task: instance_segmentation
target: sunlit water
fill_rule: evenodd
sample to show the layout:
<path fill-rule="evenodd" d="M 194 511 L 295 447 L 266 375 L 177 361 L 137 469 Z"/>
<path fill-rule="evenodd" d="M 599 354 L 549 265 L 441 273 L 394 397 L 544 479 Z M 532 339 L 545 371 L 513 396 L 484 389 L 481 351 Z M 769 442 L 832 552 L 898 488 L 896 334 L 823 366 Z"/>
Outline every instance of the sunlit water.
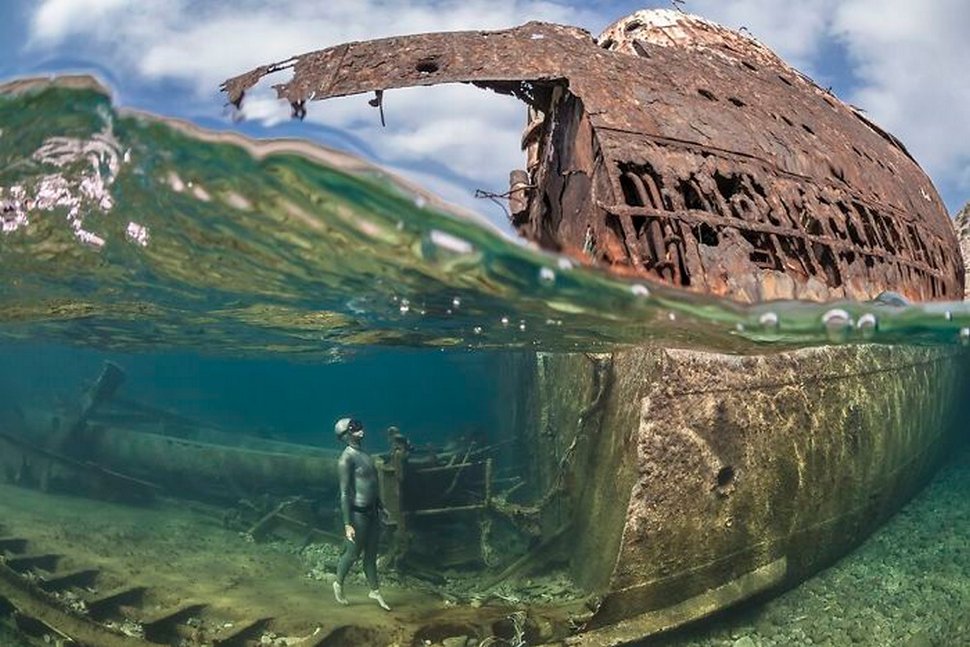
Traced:
<path fill-rule="evenodd" d="M 963 302 L 910 305 L 890 299 L 882 303 L 770 303 L 750 307 L 642 282 L 632 282 L 520 244 L 480 220 L 450 211 L 386 174 L 349 159 L 290 141 L 258 145 L 228 136 L 217 136 L 161 119 L 116 111 L 102 89 L 57 86 L 0 97 L 0 198 L 2 202 L 0 334 L 7 338 L 40 338 L 118 350 L 187 347 L 212 353 L 263 354 L 339 359 L 350 349 L 379 345 L 488 348 L 525 348 L 548 351 L 599 350 L 647 342 L 745 352 L 797 346 L 867 341 L 946 344 L 967 342 L 970 310 Z"/>

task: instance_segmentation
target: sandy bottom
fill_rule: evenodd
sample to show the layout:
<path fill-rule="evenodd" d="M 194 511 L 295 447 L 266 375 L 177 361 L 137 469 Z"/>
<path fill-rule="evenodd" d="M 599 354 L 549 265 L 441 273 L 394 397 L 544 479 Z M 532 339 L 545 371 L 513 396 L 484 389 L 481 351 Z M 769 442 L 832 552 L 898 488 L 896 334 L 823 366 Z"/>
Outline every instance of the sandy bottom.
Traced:
<path fill-rule="evenodd" d="M 392 636 L 400 626 L 422 625 L 446 608 L 441 599 L 424 592 L 382 585 L 382 591 L 393 612 L 385 612 L 367 597 L 367 588 L 360 584 L 362 577 L 350 577 L 344 590 L 351 604 L 345 607 L 335 603 L 330 582 L 308 579 L 305 564 L 291 544 L 254 543 L 222 526 L 218 510 L 165 500 L 149 508 L 138 508 L 73 497 L 51 495 L 7 485 L 0 485 L 0 535 L 22 536 L 30 540 L 29 552 L 65 554 L 58 570 L 98 567 L 103 571 L 97 589 L 102 592 L 126 585 L 147 587 L 148 593 L 138 613 L 149 615 L 193 603 L 206 603 L 205 622 L 210 628 L 272 617 L 271 629 L 277 636 L 299 637 L 345 625 L 363 625 L 385 630 Z"/>
<path fill-rule="evenodd" d="M 796 645 L 898 647 L 970 647 L 970 449 L 968 445 L 938 473 L 926 489 L 859 548 L 832 567 L 773 600 L 731 611 L 702 625 L 663 640 L 644 641 L 644 645 L 662 645 L 666 647 L 784 647 Z"/>
<path fill-rule="evenodd" d="M 348 581 L 347 592 L 352 604 L 345 608 L 333 602 L 330 581 L 309 578 L 306 564 L 292 543 L 253 543 L 222 526 L 218 509 L 166 501 L 149 508 L 137 508 L 66 496 L 55 496 L 0 484 L 0 534 L 21 535 L 31 540 L 30 552 L 52 552 L 69 556 L 60 569 L 99 566 L 102 570 L 101 591 L 128 584 L 146 586 L 150 591 L 140 611 L 147 614 L 194 602 L 207 603 L 206 622 L 211 626 L 273 617 L 271 628 L 276 636 L 295 638 L 349 624 L 381 628 L 382 641 L 407 627 L 434 625 L 443 612 L 452 620 L 457 610 L 429 593 L 386 584 L 381 588 L 394 611 L 386 613 L 369 600 L 359 575 Z M 959 452 L 920 495 L 852 554 L 800 586 L 772 600 L 737 609 L 683 632 L 642 643 L 667 647 L 762 647 L 799 645 L 846 646 L 957 647 L 970 644 L 970 446 Z M 0 645 L 21 645 L 18 641 L 0 628 Z"/>

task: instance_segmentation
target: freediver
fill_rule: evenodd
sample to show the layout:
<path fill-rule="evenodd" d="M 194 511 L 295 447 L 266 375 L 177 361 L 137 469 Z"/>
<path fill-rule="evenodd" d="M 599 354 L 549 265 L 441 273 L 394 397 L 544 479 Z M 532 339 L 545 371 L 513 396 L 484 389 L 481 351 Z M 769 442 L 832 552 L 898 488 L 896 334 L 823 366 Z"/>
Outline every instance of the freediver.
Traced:
<path fill-rule="evenodd" d="M 391 611 L 379 590 L 376 562 L 380 532 L 380 504 L 377 471 L 373 458 L 360 447 L 365 434 L 363 424 L 357 419 L 346 417 L 338 420 L 334 428 L 337 439 L 347 444 L 338 462 L 340 485 L 340 502 L 346 542 L 337 567 L 336 579 L 333 584 L 334 595 L 337 602 L 343 605 L 349 604 L 343 593 L 344 580 L 353 565 L 363 554 L 363 568 L 370 590 L 368 597 L 376 601 L 381 608 Z"/>

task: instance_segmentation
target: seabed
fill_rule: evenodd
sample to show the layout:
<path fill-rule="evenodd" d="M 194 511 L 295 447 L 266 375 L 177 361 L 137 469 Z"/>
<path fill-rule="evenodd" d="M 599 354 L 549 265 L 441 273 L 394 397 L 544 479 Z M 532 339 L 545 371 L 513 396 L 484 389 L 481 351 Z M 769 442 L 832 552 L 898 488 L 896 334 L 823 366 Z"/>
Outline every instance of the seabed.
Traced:
<path fill-rule="evenodd" d="M 0 483 L 0 494 L 5 510 L 0 539 L 7 565 L 37 583 L 55 580 L 54 573 L 77 578 L 63 586 L 43 586 L 69 608 L 131 638 L 158 644 L 269 645 L 344 645 L 439 644 L 436 640 L 475 633 L 474 623 L 490 620 L 500 623 L 515 610 L 468 606 L 468 626 L 463 626 L 462 607 L 429 592 L 385 580 L 381 588 L 393 611 L 385 612 L 367 598 L 367 588 L 358 565 L 344 588 L 351 605 L 337 605 L 332 596 L 332 565 L 339 551 L 331 544 L 307 544 L 298 540 L 277 539 L 260 543 L 224 525 L 222 509 L 198 503 L 162 499 L 149 508 L 46 493 Z M 20 628 L 45 644 L 58 637 L 49 628 L 26 622 Z M 428 627 L 428 637 L 413 643 L 414 626 Z M 10 593 L 9 583 L 0 582 L 0 600 Z M 119 644 L 143 644 L 118 636 Z M 447 614 L 447 622 L 436 621 L 441 614 Z"/>
<path fill-rule="evenodd" d="M 34 555 L 60 555 L 57 572 L 97 569 L 97 577 L 87 585 L 58 594 L 78 600 L 103 598 L 107 593 L 135 586 L 145 587 L 143 595 L 118 606 L 119 611 L 141 618 L 175 609 L 191 609 L 179 622 L 157 627 L 170 633 L 166 644 L 178 644 L 179 632 L 192 632 L 195 639 L 240 633 L 239 641 L 222 644 L 309 644 L 329 626 L 370 626 L 385 636 L 397 624 L 426 623 L 446 608 L 452 620 L 456 609 L 434 594 L 386 583 L 385 594 L 394 611 L 386 614 L 366 599 L 366 588 L 357 572 L 347 586 L 352 605 L 343 608 L 332 601 L 329 581 L 312 561 L 324 545 L 283 540 L 255 543 L 222 525 L 217 507 L 164 500 L 148 509 L 70 496 L 53 495 L 9 485 L 0 485 L 5 511 L 1 535 L 29 538 L 24 552 Z M 854 552 L 830 568 L 774 600 L 754 602 L 682 632 L 644 642 L 662 647 L 766 647 L 788 645 L 899 645 L 904 647 L 957 646 L 970 632 L 970 448 L 965 445 L 920 495 Z M 0 646 L 29 645 L 10 626 L 0 622 Z M 371 645 L 365 630 L 357 628 L 361 645 Z M 458 644 L 438 639 L 427 645 Z M 126 628 L 120 615 L 116 626 Z M 6 545 L 8 559 L 14 555 Z"/>

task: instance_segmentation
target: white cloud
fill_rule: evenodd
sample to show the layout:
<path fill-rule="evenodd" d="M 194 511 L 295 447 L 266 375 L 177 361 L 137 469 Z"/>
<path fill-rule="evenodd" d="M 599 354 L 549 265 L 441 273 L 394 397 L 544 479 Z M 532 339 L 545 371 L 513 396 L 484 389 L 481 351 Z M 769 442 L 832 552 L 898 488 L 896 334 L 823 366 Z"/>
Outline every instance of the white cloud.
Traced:
<path fill-rule="evenodd" d="M 935 176 L 948 180 L 961 176 L 970 161 L 970 120 L 968 116 L 970 93 L 966 63 L 970 58 L 970 5 L 963 0 L 938 0 L 916 3 L 897 0 L 853 0 L 840 6 L 833 16 L 833 33 L 845 43 L 861 85 L 853 94 L 853 101 L 866 108 L 875 119 L 899 136 L 922 164 Z"/>
<path fill-rule="evenodd" d="M 35 9 L 29 41 L 33 52 L 70 44 L 74 55 L 145 82 L 184 82 L 190 90 L 182 105 L 192 116 L 219 111 L 215 90 L 221 80 L 256 65 L 351 40 L 427 31 L 501 28 L 536 19 L 576 24 L 598 31 L 615 17 L 546 0 L 435 0 L 391 2 L 387 0 L 277 4 L 256 0 L 211 4 L 179 0 L 46 0 Z M 783 3 L 772 0 L 689 0 L 686 9 L 735 28 L 742 27 L 809 75 L 837 82 L 845 99 L 866 109 L 870 116 L 899 137 L 943 189 L 965 188 L 970 172 L 970 120 L 965 117 L 970 100 L 970 84 L 963 68 L 970 55 L 970 4 L 963 0 L 817 0 Z M 484 188 L 504 191 L 508 170 L 522 164 L 518 143 L 525 109 L 512 100 L 463 86 L 390 91 L 384 96 L 389 127 L 381 130 L 376 113 L 362 97 L 311 104 L 308 119 L 352 132 L 394 166 L 443 161 Z M 267 94 L 247 106 L 247 116 L 271 123 L 286 117 L 286 109 L 273 107 Z M 640 2 L 630 2 L 628 12 L 642 7 Z M 831 67 L 844 60 L 844 70 Z M 669 6 L 665 0 L 646 3 Z"/>
<path fill-rule="evenodd" d="M 98 22 L 105 16 L 124 8 L 125 0 L 48 0 L 39 7 L 33 17 L 32 26 L 33 35 L 40 40 L 56 40 L 63 34 L 73 31 L 89 30 L 96 27 Z"/>
<path fill-rule="evenodd" d="M 532 20 L 587 24 L 597 29 L 607 21 L 593 12 L 542 0 L 455 0 L 395 3 L 382 1 L 274 4 L 254 1 L 200 6 L 186 0 L 131 2 L 116 0 L 47 0 L 34 13 L 30 45 L 33 51 L 60 46 L 70 40 L 80 55 L 120 74 L 127 73 L 141 80 L 185 82 L 194 94 L 182 107 L 191 112 L 215 113 L 220 107 L 213 95 L 223 79 L 264 63 L 353 40 L 431 31 L 504 28 Z M 381 156 L 382 161 L 397 166 L 418 163 L 446 163 L 453 172 L 471 179 L 476 186 L 499 192 L 506 190 L 508 171 L 524 164 L 519 142 L 526 115 L 523 103 L 464 85 L 389 91 L 384 95 L 388 127 L 381 129 L 377 112 L 361 97 L 310 104 L 308 120 L 350 131 Z M 287 107 L 277 105 L 266 91 L 249 95 L 243 116 L 271 125 L 288 117 Z"/>

